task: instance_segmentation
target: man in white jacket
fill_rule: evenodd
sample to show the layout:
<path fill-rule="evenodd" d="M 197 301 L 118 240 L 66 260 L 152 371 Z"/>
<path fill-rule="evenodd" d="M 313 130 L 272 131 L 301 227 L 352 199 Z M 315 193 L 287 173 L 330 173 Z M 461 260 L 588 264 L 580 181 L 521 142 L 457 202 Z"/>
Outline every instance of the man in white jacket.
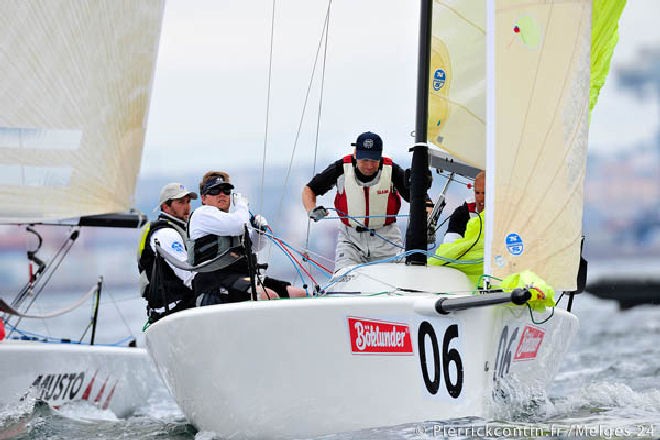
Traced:
<path fill-rule="evenodd" d="M 251 299 L 251 287 L 250 266 L 256 266 L 256 257 L 247 253 L 243 239 L 246 225 L 251 225 L 250 239 L 255 245 L 254 250 L 258 250 L 264 240 L 259 240 L 259 234 L 269 228 L 266 219 L 259 215 L 251 217 L 249 212 L 247 199 L 237 193 L 233 193 L 234 185 L 230 183 L 229 175 L 225 172 L 211 171 L 205 174 L 200 184 L 202 205 L 193 212 L 189 225 L 189 235 L 193 242 L 193 265 L 197 265 L 215 259 L 217 269 L 209 272 L 198 272 L 194 280 L 193 286 L 199 305 L 205 305 L 246 301 Z M 257 292 L 259 299 L 275 299 L 279 297 L 305 296 L 305 291 L 286 282 L 266 277 L 263 281 L 257 283 Z M 247 258 L 253 258 L 251 265 Z"/>

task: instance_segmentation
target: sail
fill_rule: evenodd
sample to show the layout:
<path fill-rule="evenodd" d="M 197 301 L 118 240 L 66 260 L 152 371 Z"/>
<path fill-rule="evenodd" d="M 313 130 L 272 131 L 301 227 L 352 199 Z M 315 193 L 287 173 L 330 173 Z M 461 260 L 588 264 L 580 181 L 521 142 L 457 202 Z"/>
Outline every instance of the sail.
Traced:
<path fill-rule="evenodd" d="M 428 124 L 427 137 L 428 141 L 446 151 L 456 158 L 480 169 L 486 169 L 485 137 L 486 123 L 486 55 L 485 2 L 472 0 L 434 0 L 433 9 L 431 50 L 429 80 Z"/>
<path fill-rule="evenodd" d="M 583 192 L 586 163 L 589 105 L 591 25 L 591 0 L 559 0 L 555 1 L 497 0 L 495 4 L 494 70 L 495 98 L 495 136 L 493 161 L 488 163 L 488 178 L 494 182 L 494 187 L 487 187 L 487 210 L 494 215 L 486 220 L 492 222 L 491 251 L 489 262 L 491 274 L 500 278 L 524 270 L 532 270 L 558 290 L 575 290 L 581 243 Z M 488 204 L 489 199 L 494 201 L 494 207 Z"/>
<path fill-rule="evenodd" d="M 611 1 L 609 0 L 593 0 L 592 21 L 591 70 L 590 103 L 590 111 L 594 107 L 597 102 L 600 91 L 608 75 L 609 71 L 611 58 L 619 37 L 618 32 L 618 21 L 623 9 L 626 4 L 626 0 Z"/>
<path fill-rule="evenodd" d="M 0 204 L 3 208 L 0 218 L 1 223 L 24 223 L 125 211 L 132 205 L 146 129 L 146 124 L 164 5 L 164 0 L 96 0 L 87 2 L 72 0 L 4 0 L 0 5 L 0 77 L 2 81 L 0 92 Z"/>
<path fill-rule="evenodd" d="M 429 74 L 428 140 L 464 162 L 487 171 L 484 271 L 498 278 L 530 269 L 559 290 L 575 290 L 582 238 L 583 187 L 586 167 L 589 113 L 606 78 L 613 49 L 618 39 L 617 22 L 626 1 L 584 0 L 434 0 L 433 9 L 431 63 Z"/>

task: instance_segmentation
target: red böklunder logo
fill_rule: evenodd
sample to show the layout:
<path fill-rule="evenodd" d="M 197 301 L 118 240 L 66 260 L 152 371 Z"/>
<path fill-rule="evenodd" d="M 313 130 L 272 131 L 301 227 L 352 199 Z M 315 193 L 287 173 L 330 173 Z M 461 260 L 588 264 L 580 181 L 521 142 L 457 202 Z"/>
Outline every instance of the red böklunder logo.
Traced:
<path fill-rule="evenodd" d="M 535 358 L 544 338 L 544 331 L 538 328 L 527 325 L 524 329 L 514 355 L 514 360 L 526 360 Z"/>
<path fill-rule="evenodd" d="M 359 354 L 407 355 L 413 355 L 412 341 L 410 334 L 410 327 L 405 324 L 375 320 L 353 317 L 348 317 L 348 322 L 352 354 Z"/>

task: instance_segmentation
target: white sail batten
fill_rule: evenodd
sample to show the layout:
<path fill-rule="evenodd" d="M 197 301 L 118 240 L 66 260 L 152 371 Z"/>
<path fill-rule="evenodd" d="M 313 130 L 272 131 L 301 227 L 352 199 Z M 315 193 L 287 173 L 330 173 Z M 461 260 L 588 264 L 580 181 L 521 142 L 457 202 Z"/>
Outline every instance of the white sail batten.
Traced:
<path fill-rule="evenodd" d="M 483 1 L 467 0 L 434 0 L 433 10 L 431 54 L 429 84 L 428 128 L 427 137 L 429 142 L 441 148 L 459 160 L 481 169 L 486 168 L 485 145 L 486 115 L 486 27 L 486 19 Z"/>
<path fill-rule="evenodd" d="M 145 136 L 147 116 L 164 7 L 164 0 L 97 0 L 90 2 L 67 0 L 5 0 L 0 7 L 0 73 L 3 83 L 0 93 L 0 204 L 5 207 L 0 217 L 1 223 L 23 223 L 126 211 L 132 204 Z"/>
<path fill-rule="evenodd" d="M 575 290 L 581 243 L 583 195 L 588 128 L 591 27 L 591 0 L 552 1 L 496 0 L 495 18 L 496 146 L 494 182 L 494 216 L 486 220 L 494 222 L 490 265 L 493 276 L 501 277 L 527 269 L 534 271 L 557 290 Z"/>

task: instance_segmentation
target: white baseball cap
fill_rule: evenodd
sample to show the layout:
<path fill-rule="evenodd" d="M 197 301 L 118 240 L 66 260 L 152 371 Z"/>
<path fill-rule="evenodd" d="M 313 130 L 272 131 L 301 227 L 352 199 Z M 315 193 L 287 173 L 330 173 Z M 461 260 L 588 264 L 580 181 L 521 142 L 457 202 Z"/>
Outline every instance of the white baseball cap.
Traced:
<path fill-rule="evenodd" d="M 179 183 L 169 183 L 162 187 L 160 194 L 159 208 L 163 203 L 165 203 L 168 201 L 182 198 L 188 195 L 192 200 L 196 200 L 198 196 L 195 192 L 187 190 L 183 184 Z"/>

